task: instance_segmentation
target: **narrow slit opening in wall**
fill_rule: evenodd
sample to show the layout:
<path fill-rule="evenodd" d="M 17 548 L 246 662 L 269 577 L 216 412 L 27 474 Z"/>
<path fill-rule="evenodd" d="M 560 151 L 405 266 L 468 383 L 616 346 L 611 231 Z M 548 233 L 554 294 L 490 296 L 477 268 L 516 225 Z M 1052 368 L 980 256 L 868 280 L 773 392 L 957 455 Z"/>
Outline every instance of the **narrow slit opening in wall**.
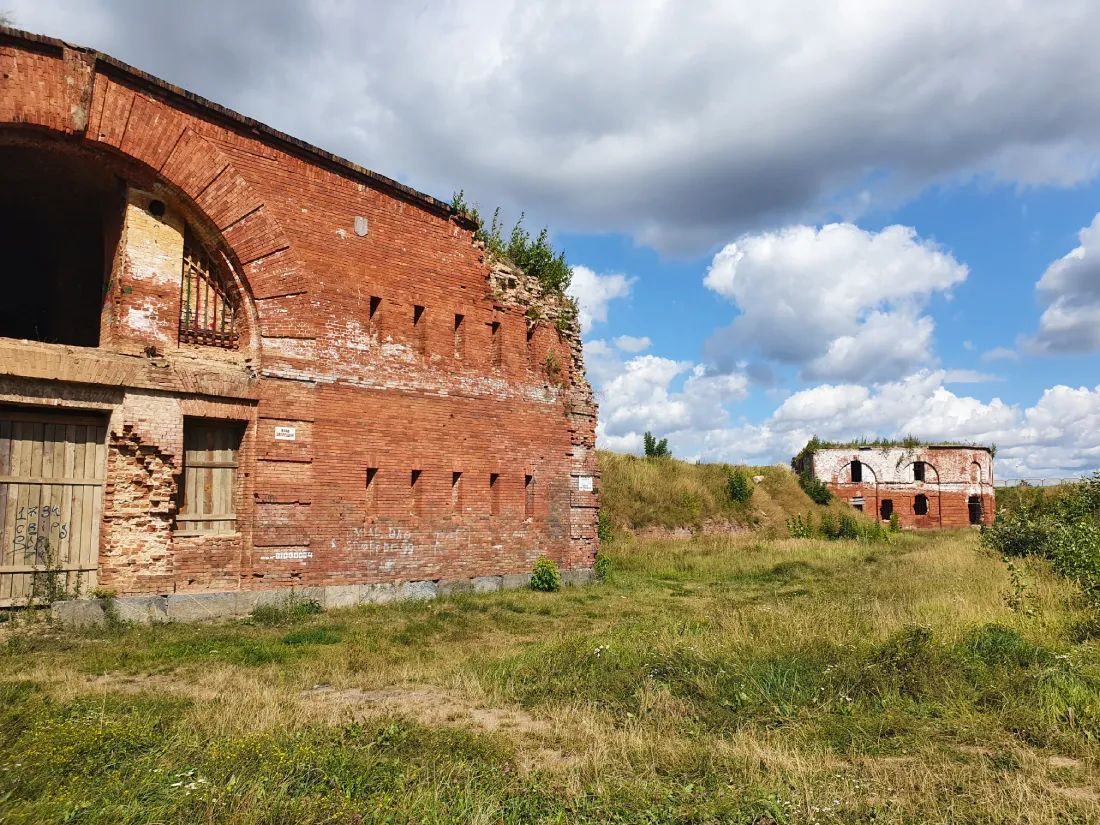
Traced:
<path fill-rule="evenodd" d="M 491 473 L 489 478 L 490 498 L 490 515 L 496 515 L 499 513 L 499 473 Z"/>
<path fill-rule="evenodd" d="M 862 483 L 862 464 L 858 460 L 851 463 L 851 481 L 854 483 Z"/>
<path fill-rule="evenodd" d="M 914 480 L 923 482 L 925 479 L 925 463 L 921 461 L 916 461 L 913 466 Z"/>
<path fill-rule="evenodd" d="M 501 322 L 493 322 L 490 324 L 491 330 L 491 349 L 490 356 L 491 366 L 496 367 L 500 367 L 502 363 Z"/>
<path fill-rule="evenodd" d="M 534 517 L 534 498 L 535 488 L 533 475 L 525 475 L 525 519 L 530 519 Z"/>
<path fill-rule="evenodd" d="M 464 315 L 460 314 L 455 314 L 454 321 L 454 356 L 456 360 L 463 360 L 465 355 L 465 334 Z"/>
<path fill-rule="evenodd" d="M 462 473 L 458 471 L 452 472 L 451 500 L 452 508 L 459 509 L 461 505 L 461 489 Z"/>
<path fill-rule="evenodd" d="M 378 468 L 366 468 L 365 490 L 366 494 L 366 504 L 368 512 L 374 512 L 376 507 L 377 491 L 377 480 Z"/>
<path fill-rule="evenodd" d="M 419 354 L 424 354 L 426 350 L 426 337 L 427 325 L 425 321 L 425 307 L 418 305 L 414 305 L 413 310 L 413 317 L 414 337 L 416 349 Z"/>
<path fill-rule="evenodd" d="M 421 470 L 413 469 L 410 474 L 410 508 L 412 514 L 417 515 L 421 514 L 422 504 L 422 485 L 420 481 L 422 475 Z"/>
<path fill-rule="evenodd" d="M 535 369 L 535 359 L 534 338 L 536 329 L 533 325 L 527 328 L 526 337 L 526 348 L 528 369 Z"/>
<path fill-rule="evenodd" d="M 370 337 L 377 338 L 379 332 L 378 327 L 380 309 L 382 298 L 375 296 L 371 296 L 369 301 L 368 329 Z"/>

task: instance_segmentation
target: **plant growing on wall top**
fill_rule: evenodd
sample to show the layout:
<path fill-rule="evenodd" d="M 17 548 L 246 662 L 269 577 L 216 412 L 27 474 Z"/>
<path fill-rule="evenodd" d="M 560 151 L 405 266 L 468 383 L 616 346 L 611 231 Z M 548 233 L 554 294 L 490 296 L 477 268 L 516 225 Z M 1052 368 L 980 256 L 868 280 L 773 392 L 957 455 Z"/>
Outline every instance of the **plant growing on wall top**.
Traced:
<path fill-rule="evenodd" d="M 478 225 L 474 233 L 475 240 L 483 242 L 490 256 L 509 262 L 537 279 L 544 289 L 563 296 L 572 279 L 572 269 L 567 263 L 564 251 L 556 254 L 549 239 L 548 227 L 544 227 L 533 240 L 523 225 L 525 216 L 522 212 L 508 238 L 504 239 L 499 207 L 494 211 L 490 226 L 486 227 L 476 205 L 471 206 L 464 200 L 464 190 L 453 194 L 451 206 L 453 212 L 467 216 Z"/>
<path fill-rule="evenodd" d="M 909 434 L 903 438 L 880 438 L 870 439 L 863 437 L 846 441 L 824 441 L 814 435 L 794 458 L 792 463 L 796 465 L 804 458 L 818 451 L 833 449 L 857 449 L 863 447 L 870 447 L 886 450 L 897 448 L 904 448 L 910 452 L 918 447 L 931 445 L 965 447 L 988 449 L 993 457 L 996 453 L 996 445 L 985 445 L 972 442 L 939 440 L 933 441 L 926 441 Z"/>

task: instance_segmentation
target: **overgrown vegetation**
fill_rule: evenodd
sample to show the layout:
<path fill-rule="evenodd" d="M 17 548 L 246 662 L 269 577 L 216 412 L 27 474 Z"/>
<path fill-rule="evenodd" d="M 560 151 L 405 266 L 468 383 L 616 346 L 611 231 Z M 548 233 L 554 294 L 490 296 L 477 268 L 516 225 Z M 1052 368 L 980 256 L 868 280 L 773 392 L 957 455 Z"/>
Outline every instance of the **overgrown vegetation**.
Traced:
<path fill-rule="evenodd" d="M 988 448 L 995 458 L 997 448 L 995 444 L 987 445 L 964 441 L 948 441 L 944 440 L 926 441 L 909 434 L 902 438 L 879 438 L 869 439 L 865 437 L 846 441 L 831 441 L 823 440 L 814 435 L 794 458 L 793 462 L 796 467 L 807 456 L 817 451 L 833 449 L 855 449 L 866 447 L 881 449 L 903 448 L 910 449 L 928 445 Z"/>
<path fill-rule="evenodd" d="M 730 472 L 728 480 L 728 492 L 731 502 L 738 504 L 745 504 L 751 499 L 753 492 L 752 482 L 746 473 L 741 470 L 734 470 Z"/>
<path fill-rule="evenodd" d="M 562 588 L 562 578 L 556 564 L 549 558 L 542 556 L 536 561 L 533 570 L 530 585 L 533 590 L 541 592 L 554 592 Z"/>
<path fill-rule="evenodd" d="M 748 467 L 723 464 L 694 464 L 671 458 L 655 460 L 635 456 L 600 451 L 602 519 L 614 530 L 628 532 L 649 528 L 701 530 L 708 525 L 738 525 L 762 530 L 764 535 L 775 538 L 788 536 L 787 519 L 793 515 L 827 509 L 815 504 L 800 487 L 797 477 L 785 466 Z M 832 500 L 827 506 L 836 513 L 852 512 L 846 503 Z M 752 482 L 753 476 L 762 478 L 759 484 Z M 738 475 L 741 481 L 731 481 Z"/>
<path fill-rule="evenodd" d="M 668 438 L 663 438 L 658 441 L 650 431 L 646 431 L 643 437 L 644 457 L 658 459 L 671 458 L 672 454 L 668 446 Z"/>
<path fill-rule="evenodd" d="M 1031 556 L 1048 559 L 1054 571 L 1074 582 L 1080 589 L 1092 612 L 1096 630 L 1100 632 L 1100 471 L 1076 484 L 1063 485 L 1052 492 L 1037 488 L 1017 492 L 1011 507 L 1000 507 L 993 525 L 983 531 L 982 540 L 985 546 L 1006 559 Z"/>
<path fill-rule="evenodd" d="M 860 518 L 853 512 L 842 512 L 838 514 L 831 510 L 824 510 L 816 524 L 812 512 L 808 512 L 804 517 L 797 513 L 786 521 L 791 538 L 817 538 L 829 540 L 856 540 L 868 542 L 880 542 L 888 540 L 888 531 L 880 522 L 865 518 Z"/>
<path fill-rule="evenodd" d="M 822 481 L 815 478 L 809 470 L 804 470 L 798 475 L 799 485 L 806 494 L 815 504 L 824 505 L 828 504 L 832 499 L 832 493 L 828 486 Z"/>
<path fill-rule="evenodd" d="M 265 626 L 278 626 L 296 623 L 322 612 L 321 603 L 314 599 L 304 598 L 292 592 L 285 596 L 270 603 L 257 606 L 252 612 L 249 618 L 250 623 Z"/>
<path fill-rule="evenodd" d="M 453 194 L 451 206 L 455 213 L 466 215 L 478 225 L 474 233 L 474 239 L 485 244 L 486 250 L 491 256 L 510 263 L 537 279 L 546 290 L 563 295 L 571 282 L 572 268 L 568 265 L 564 251 L 556 254 L 549 238 L 548 227 L 544 227 L 533 240 L 523 224 L 526 215 L 522 213 L 514 225 L 508 237 L 504 239 L 499 206 L 494 212 L 490 224 L 487 228 L 477 206 L 468 204 L 464 198 L 464 191 Z"/>
<path fill-rule="evenodd" d="M 549 594 L 513 591 L 307 615 L 290 627 L 228 623 L 6 634 L 0 652 L 0 822 L 307 824 L 408 822 L 599 823 L 959 823 L 1086 823 L 1100 817 L 1100 646 L 1073 636 L 1084 614 L 1071 585 L 1036 555 L 1016 559 L 1036 614 L 1013 610 L 1002 598 L 1011 581 L 999 558 L 979 551 L 976 533 L 903 534 L 885 545 L 845 541 L 769 541 L 756 534 L 678 540 L 621 539 L 605 549 L 615 573 L 604 585 Z"/>

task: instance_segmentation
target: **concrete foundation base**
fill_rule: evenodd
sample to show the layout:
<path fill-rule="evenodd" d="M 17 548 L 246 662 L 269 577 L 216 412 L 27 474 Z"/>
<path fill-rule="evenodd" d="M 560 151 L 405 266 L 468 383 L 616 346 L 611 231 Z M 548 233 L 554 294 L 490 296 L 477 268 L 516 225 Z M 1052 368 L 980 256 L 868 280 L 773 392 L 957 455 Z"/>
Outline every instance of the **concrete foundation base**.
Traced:
<path fill-rule="evenodd" d="M 291 598 L 316 601 L 325 609 L 349 608 L 364 604 L 382 604 L 406 600 L 424 600 L 461 594 L 483 593 L 528 587 L 530 574 L 509 574 L 469 579 L 274 589 L 270 590 L 122 597 L 110 600 L 110 606 L 119 620 L 140 623 L 185 622 L 244 617 L 252 613 L 257 607 L 282 603 Z M 98 626 L 106 621 L 109 600 L 101 599 L 55 601 L 51 606 L 52 618 L 59 624 L 75 628 Z M 586 585 L 596 580 L 592 569 L 562 570 L 562 582 L 568 586 Z"/>

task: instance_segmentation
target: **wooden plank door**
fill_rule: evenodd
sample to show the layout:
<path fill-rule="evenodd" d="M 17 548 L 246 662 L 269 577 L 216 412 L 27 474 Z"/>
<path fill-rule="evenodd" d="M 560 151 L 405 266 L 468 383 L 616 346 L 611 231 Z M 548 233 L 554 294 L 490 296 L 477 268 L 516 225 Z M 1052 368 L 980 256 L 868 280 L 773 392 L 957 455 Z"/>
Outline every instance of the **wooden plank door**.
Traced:
<path fill-rule="evenodd" d="M 0 606 L 24 605 L 33 598 L 40 600 L 59 589 L 73 593 L 79 581 L 83 594 L 95 589 L 106 462 L 106 423 L 104 418 L 6 409 L 0 408 Z"/>

